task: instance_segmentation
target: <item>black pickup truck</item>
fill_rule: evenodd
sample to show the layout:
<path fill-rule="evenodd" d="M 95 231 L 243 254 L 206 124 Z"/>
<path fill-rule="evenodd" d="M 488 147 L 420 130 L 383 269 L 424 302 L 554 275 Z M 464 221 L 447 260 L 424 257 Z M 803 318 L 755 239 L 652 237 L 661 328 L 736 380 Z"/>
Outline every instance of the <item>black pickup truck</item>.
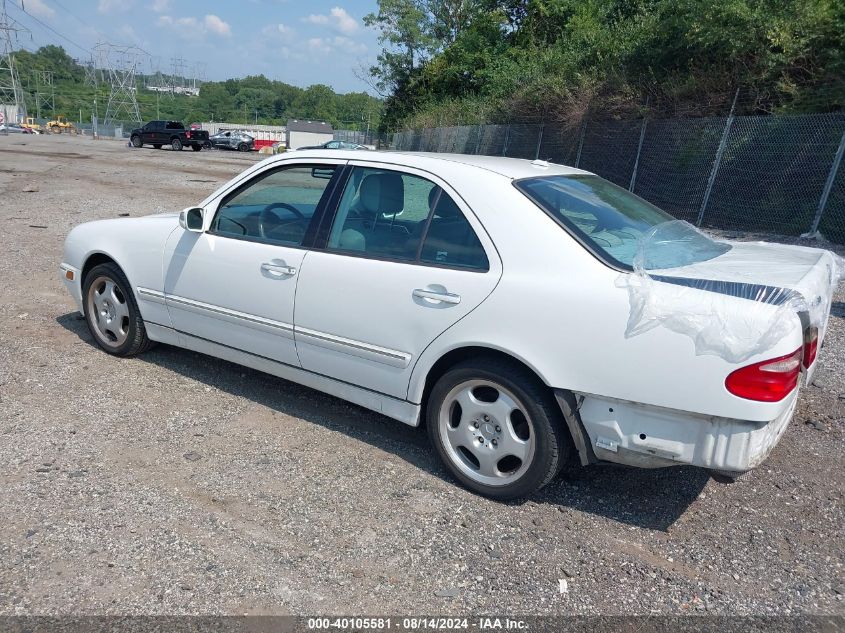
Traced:
<path fill-rule="evenodd" d="M 198 130 L 186 130 L 183 124 L 177 121 L 151 121 L 141 128 L 132 130 L 130 137 L 131 142 L 134 147 L 139 148 L 146 144 L 158 149 L 165 145 L 170 145 L 173 150 L 180 151 L 186 146 L 190 146 L 195 151 L 199 151 L 206 147 L 210 147 L 208 131 Z"/>

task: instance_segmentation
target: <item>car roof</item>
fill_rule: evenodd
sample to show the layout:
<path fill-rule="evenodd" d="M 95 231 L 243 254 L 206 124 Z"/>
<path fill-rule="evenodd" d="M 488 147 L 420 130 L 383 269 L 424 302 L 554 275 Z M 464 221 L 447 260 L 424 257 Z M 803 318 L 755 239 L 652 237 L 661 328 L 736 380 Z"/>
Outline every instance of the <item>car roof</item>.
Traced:
<path fill-rule="evenodd" d="M 363 160 L 370 162 L 383 162 L 396 165 L 430 170 L 447 167 L 446 163 L 456 163 L 485 170 L 510 179 L 515 179 L 553 175 L 592 175 L 590 172 L 567 166 L 544 161 L 493 156 L 395 151 L 369 151 L 363 156 L 359 150 L 336 150 L 302 149 L 295 153 L 296 158 Z M 292 154 L 281 154 L 276 159 L 283 161 L 286 155 L 289 159 Z"/>

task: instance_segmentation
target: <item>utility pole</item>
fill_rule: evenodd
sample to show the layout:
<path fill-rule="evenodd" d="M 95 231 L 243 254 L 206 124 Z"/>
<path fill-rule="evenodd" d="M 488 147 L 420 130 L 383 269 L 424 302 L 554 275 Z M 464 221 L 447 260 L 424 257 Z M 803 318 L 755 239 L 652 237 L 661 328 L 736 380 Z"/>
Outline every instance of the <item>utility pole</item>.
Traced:
<path fill-rule="evenodd" d="M 18 32 L 28 32 L 22 26 L 8 16 L 6 8 L 6 0 L 0 0 L 0 107 L 7 122 L 19 122 L 26 117 L 26 105 L 24 95 L 15 65 L 13 52 L 14 50 L 13 39 L 17 39 Z M 8 106 L 12 106 L 15 110 L 11 112 L 6 111 Z"/>

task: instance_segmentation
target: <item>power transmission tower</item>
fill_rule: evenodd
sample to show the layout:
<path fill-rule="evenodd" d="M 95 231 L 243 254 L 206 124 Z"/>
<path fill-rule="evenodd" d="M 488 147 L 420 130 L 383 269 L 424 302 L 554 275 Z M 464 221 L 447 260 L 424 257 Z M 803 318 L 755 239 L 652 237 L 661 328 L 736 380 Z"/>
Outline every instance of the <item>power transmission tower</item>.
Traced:
<path fill-rule="evenodd" d="M 195 62 L 192 67 L 192 91 L 194 95 L 198 95 L 201 84 L 205 81 L 205 79 L 207 64 L 203 62 Z"/>
<path fill-rule="evenodd" d="M 53 71 L 34 71 L 36 87 L 36 99 L 37 117 L 41 119 L 41 112 L 42 108 L 50 111 L 51 115 L 55 115 L 55 92 L 53 80 Z"/>
<path fill-rule="evenodd" d="M 171 77 L 171 93 L 180 93 L 184 92 L 185 59 L 181 57 L 172 58 L 171 61 L 173 73 Z"/>
<path fill-rule="evenodd" d="M 136 75 L 138 67 L 146 56 L 145 52 L 135 46 L 121 46 L 104 43 L 96 45 L 95 50 L 101 66 L 107 70 L 110 92 L 104 120 L 104 125 L 110 125 L 117 121 L 129 120 L 140 123 L 141 121 L 137 97 Z"/>
<path fill-rule="evenodd" d="M 85 72 L 84 79 L 84 86 L 92 86 L 96 88 L 99 82 L 98 79 L 96 64 L 93 54 L 92 54 L 89 60 L 84 61 L 80 60 L 76 60 L 78 65 L 82 66 Z"/>
<path fill-rule="evenodd" d="M 16 122 L 23 120 L 27 115 L 24 95 L 15 65 L 13 51 L 14 51 L 13 40 L 17 38 L 17 34 L 26 30 L 15 21 L 8 16 L 6 9 L 6 0 L 0 0 L 0 110 L 3 114 L 5 123 L 12 119 Z"/>

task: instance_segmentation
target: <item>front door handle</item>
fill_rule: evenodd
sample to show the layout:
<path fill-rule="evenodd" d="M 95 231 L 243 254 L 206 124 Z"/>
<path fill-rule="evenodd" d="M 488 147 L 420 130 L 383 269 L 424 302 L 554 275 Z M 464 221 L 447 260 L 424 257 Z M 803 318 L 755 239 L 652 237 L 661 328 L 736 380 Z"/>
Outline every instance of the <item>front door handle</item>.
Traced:
<path fill-rule="evenodd" d="M 261 264 L 261 270 L 273 276 L 279 277 L 288 276 L 292 276 L 296 274 L 297 268 L 284 265 L 279 265 L 265 262 Z"/>
<path fill-rule="evenodd" d="M 460 303 L 461 299 L 460 295 L 423 289 L 413 289 L 413 296 L 422 299 L 456 305 Z"/>

